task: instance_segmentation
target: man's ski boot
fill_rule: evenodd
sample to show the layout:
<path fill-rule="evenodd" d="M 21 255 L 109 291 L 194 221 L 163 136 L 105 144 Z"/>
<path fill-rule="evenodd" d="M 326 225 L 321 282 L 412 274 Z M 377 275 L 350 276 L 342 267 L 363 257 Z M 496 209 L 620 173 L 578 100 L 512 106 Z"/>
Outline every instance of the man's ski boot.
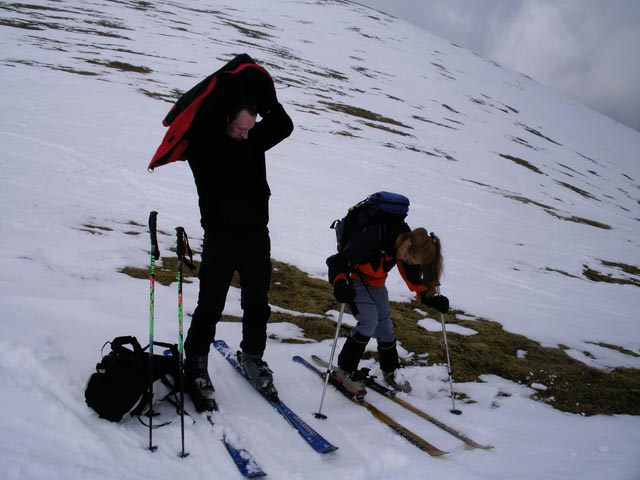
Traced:
<path fill-rule="evenodd" d="M 334 381 L 344 392 L 358 400 L 362 400 L 366 394 L 366 387 L 365 382 L 366 378 L 366 374 L 359 370 L 352 372 L 347 372 L 338 366 L 331 374 Z"/>
<path fill-rule="evenodd" d="M 396 370 L 389 372 L 383 372 L 383 377 L 385 381 L 393 390 L 402 392 L 407 393 L 411 392 L 412 388 L 410 384 L 406 379 L 403 374 Z"/>
<path fill-rule="evenodd" d="M 199 357 L 185 359 L 185 390 L 190 396 L 194 404 L 196 411 L 200 412 L 217 410 L 217 405 L 215 399 L 215 391 L 208 373 L 208 355 L 204 355 Z"/>
<path fill-rule="evenodd" d="M 266 361 L 263 360 L 261 355 L 237 351 L 237 358 L 238 364 L 248 379 L 264 393 L 270 400 L 278 400 L 278 393 L 273 383 L 272 371 L 269 367 Z"/>

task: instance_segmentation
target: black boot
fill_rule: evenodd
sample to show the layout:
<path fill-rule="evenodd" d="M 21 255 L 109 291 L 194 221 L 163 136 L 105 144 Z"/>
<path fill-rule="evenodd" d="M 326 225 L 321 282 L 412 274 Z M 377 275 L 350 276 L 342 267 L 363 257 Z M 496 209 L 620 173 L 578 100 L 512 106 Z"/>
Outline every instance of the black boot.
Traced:
<path fill-rule="evenodd" d="M 357 332 L 353 335 L 349 335 L 338 357 L 338 366 L 347 372 L 353 372 L 357 370 L 360 361 L 364 353 L 367 344 L 370 338 Z"/>
<path fill-rule="evenodd" d="M 397 350 L 396 340 L 389 342 L 384 342 L 378 341 L 377 349 L 379 354 L 379 359 L 381 370 L 385 372 L 391 372 L 396 370 L 400 366 L 399 361 Z"/>
<path fill-rule="evenodd" d="M 378 342 L 378 349 L 380 365 L 385 382 L 395 390 L 409 393 L 412 389 L 410 384 L 398 370 L 400 365 L 397 350 L 396 340 L 389 342 Z"/>
<path fill-rule="evenodd" d="M 240 367 L 250 381 L 267 395 L 271 400 L 278 400 L 278 394 L 273 382 L 272 370 L 268 366 L 267 362 L 262 359 L 262 355 L 256 354 L 250 354 L 245 352 L 237 351 L 237 360 Z"/>
<path fill-rule="evenodd" d="M 333 375 L 335 380 L 339 382 L 344 390 L 351 395 L 357 398 L 363 398 L 366 393 L 365 384 L 365 375 L 358 370 L 358 365 L 364 353 L 367 344 L 370 338 L 357 332 L 353 335 L 349 335 L 338 357 L 338 368 Z"/>
<path fill-rule="evenodd" d="M 196 357 L 190 357 L 185 360 L 185 390 L 190 396 L 194 404 L 196 411 L 200 412 L 217 410 L 217 405 L 215 401 L 215 391 L 208 373 L 208 354 Z"/>

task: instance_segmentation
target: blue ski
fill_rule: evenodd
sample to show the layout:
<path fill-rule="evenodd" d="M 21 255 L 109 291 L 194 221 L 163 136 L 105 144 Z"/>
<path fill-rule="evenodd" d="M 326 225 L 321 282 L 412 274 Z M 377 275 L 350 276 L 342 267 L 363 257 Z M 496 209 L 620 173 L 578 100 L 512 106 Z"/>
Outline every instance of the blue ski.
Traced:
<path fill-rule="evenodd" d="M 324 454 L 337 450 L 338 447 L 334 446 L 323 437 L 296 414 L 279 399 L 270 398 L 264 391 L 254 385 L 243 373 L 229 347 L 223 340 L 219 340 L 212 342 L 215 348 L 267 401 L 271 404 L 304 439 L 316 452 Z"/>
<path fill-rule="evenodd" d="M 248 451 L 243 448 L 237 448 L 227 437 L 225 433 L 223 433 L 222 442 L 240 472 L 244 477 L 251 478 L 266 476 L 266 474 Z M 211 425 L 214 425 L 213 419 L 209 413 L 207 419 Z"/>

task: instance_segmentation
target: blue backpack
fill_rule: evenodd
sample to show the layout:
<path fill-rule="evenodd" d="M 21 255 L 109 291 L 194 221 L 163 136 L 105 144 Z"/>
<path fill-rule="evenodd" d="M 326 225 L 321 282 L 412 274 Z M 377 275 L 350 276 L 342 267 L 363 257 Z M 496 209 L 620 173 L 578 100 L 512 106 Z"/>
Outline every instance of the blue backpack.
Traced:
<path fill-rule="evenodd" d="M 391 192 L 381 191 L 372 194 L 349 209 L 347 213 L 342 219 L 338 219 L 333 222 L 330 227 L 335 230 L 337 243 L 337 248 L 339 252 L 347 245 L 353 233 L 364 230 L 365 228 L 375 224 L 381 224 L 403 222 L 407 215 L 410 203 L 406 196 Z"/>

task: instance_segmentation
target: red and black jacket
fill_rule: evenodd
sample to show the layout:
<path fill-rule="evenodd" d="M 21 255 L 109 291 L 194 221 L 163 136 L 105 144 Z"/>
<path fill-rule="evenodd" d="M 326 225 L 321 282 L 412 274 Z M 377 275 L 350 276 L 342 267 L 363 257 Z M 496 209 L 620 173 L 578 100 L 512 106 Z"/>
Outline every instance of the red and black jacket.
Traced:
<path fill-rule="evenodd" d="M 275 96 L 275 89 L 271 75 L 261 66 L 256 64 L 248 54 L 240 54 L 218 70 L 207 77 L 181 96 L 171 109 L 162 122 L 165 127 L 169 127 L 148 166 L 149 171 L 153 171 L 156 167 L 177 161 L 182 161 L 187 158 L 186 153 L 190 146 L 192 129 L 199 123 L 199 118 L 209 115 L 211 111 L 217 109 L 221 111 L 225 108 L 224 101 L 231 97 L 229 90 L 234 88 L 252 92 L 256 98 L 260 114 L 268 110 Z"/>

